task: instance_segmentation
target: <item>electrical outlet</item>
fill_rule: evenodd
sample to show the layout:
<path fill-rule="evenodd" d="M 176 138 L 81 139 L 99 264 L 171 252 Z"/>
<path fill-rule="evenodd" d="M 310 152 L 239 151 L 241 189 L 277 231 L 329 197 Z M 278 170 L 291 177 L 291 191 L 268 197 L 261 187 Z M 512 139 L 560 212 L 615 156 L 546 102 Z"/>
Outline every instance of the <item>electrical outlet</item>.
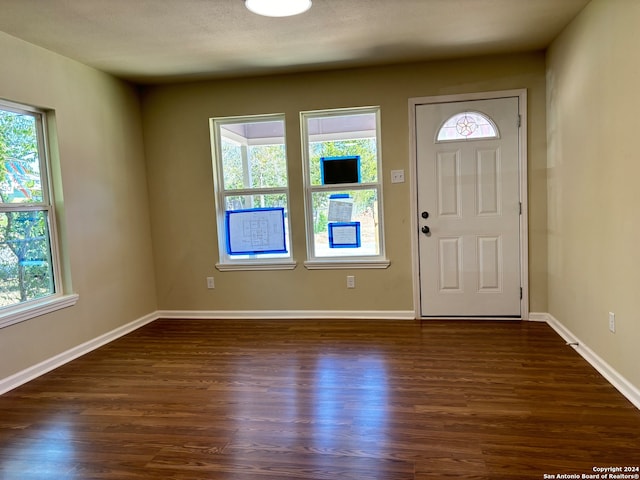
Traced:
<path fill-rule="evenodd" d="M 207 277 L 207 288 L 210 289 L 214 289 L 215 287 L 214 277 Z"/>
<path fill-rule="evenodd" d="M 347 277 L 347 288 L 349 288 L 351 289 L 355 288 L 355 276 L 350 275 L 348 276 Z"/>
<path fill-rule="evenodd" d="M 613 333 L 615 333 L 615 313 L 611 312 L 609 312 L 609 330 Z"/>

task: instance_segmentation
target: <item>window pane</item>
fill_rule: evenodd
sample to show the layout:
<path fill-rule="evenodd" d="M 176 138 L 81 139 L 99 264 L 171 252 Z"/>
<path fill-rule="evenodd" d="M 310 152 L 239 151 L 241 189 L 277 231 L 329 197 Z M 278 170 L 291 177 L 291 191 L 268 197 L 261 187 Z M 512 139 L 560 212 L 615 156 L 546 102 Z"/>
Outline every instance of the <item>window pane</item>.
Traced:
<path fill-rule="evenodd" d="M 38 138 L 36 126 L 36 119 L 33 115 L 15 113 L 7 110 L 0 110 L 0 199 L 2 203 L 35 203 L 42 202 L 43 198 L 40 165 L 40 159 L 38 153 Z"/>
<path fill-rule="evenodd" d="M 344 115 L 329 115 L 321 117 L 312 117 L 307 119 L 307 128 L 309 155 L 309 173 L 311 185 L 321 185 L 320 160 L 323 157 L 360 156 L 361 168 L 360 175 L 362 183 L 374 183 L 378 181 L 377 132 L 377 122 L 375 113 L 358 114 L 353 113 Z"/>
<path fill-rule="evenodd" d="M 312 192 L 313 222 L 313 234 L 314 252 L 316 257 L 352 256 L 375 256 L 380 254 L 379 245 L 377 188 L 346 191 Z M 333 247 L 329 239 L 330 224 L 353 224 L 357 222 L 359 226 L 360 236 L 359 246 L 345 247 L 343 242 L 334 242 Z M 349 240 L 347 244 L 354 243 Z"/>
<path fill-rule="evenodd" d="M 50 243 L 46 211 L 0 212 L 0 307 L 12 305 L 46 296 L 54 293 L 54 280 L 52 267 Z"/>
<path fill-rule="evenodd" d="M 287 219 L 288 215 L 287 206 L 287 197 L 285 193 L 279 194 L 249 195 L 225 195 L 225 211 L 243 210 L 255 208 L 261 208 L 280 207 L 284 208 L 285 218 L 285 243 L 287 251 L 290 252 L 289 235 L 289 223 Z M 229 255 L 229 258 L 234 259 L 259 258 L 286 258 L 290 256 L 289 253 L 276 254 L 272 253 L 260 253 L 251 255 Z"/>
<path fill-rule="evenodd" d="M 220 127 L 223 179 L 225 191 L 237 189 L 275 187 L 287 187 L 287 169 L 284 130 L 284 121 L 265 121 L 261 122 L 224 124 Z"/>

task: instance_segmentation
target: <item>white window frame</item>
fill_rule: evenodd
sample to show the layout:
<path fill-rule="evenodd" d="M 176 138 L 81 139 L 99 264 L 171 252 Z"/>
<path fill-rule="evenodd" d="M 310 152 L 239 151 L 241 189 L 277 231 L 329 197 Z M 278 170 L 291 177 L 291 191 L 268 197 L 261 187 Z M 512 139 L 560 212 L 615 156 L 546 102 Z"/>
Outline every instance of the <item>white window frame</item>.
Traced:
<path fill-rule="evenodd" d="M 43 297 L 0 308 L 0 328 L 5 327 L 64 308 L 75 305 L 78 299 L 78 294 L 64 294 L 63 287 L 60 252 L 58 238 L 55 205 L 52 182 L 50 154 L 48 144 L 47 112 L 37 108 L 0 99 L 0 109 L 20 114 L 32 115 L 36 120 L 36 127 L 42 189 L 42 201 L 37 203 L 5 204 L 0 203 L 0 212 L 21 211 L 42 211 L 46 213 L 51 254 L 54 293 Z"/>
<path fill-rule="evenodd" d="M 391 264 L 386 257 L 384 237 L 383 179 L 381 147 L 380 106 L 369 106 L 361 107 L 304 111 L 300 113 L 303 176 L 305 217 L 307 250 L 307 260 L 303 263 L 307 269 L 385 269 Z M 324 118 L 334 116 L 345 116 L 350 115 L 375 114 L 376 122 L 376 138 L 377 178 L 375 182 L 339 184 L 331 185 L 311 185 L 309 150 L 310 136 L 308 130 L 308 120 L 316 118 Z M 337 190 L 376 190 L 376 194 L 378 209 L 378 239 L 379 251 L 378 255 L 348 255 L 342 254 L 328 257 L 324 256 L 320 257 L 316 256 L 315 251 L 312 193 Z"/>
<path fill-rule="evenodd" d="M 210 118 L 210 126 L 216 211 L 219 260 L 216 264 L 216 268 L 221 271 L 248 270 L 287 270 L 296 268 L 296 263 L 293 259 L 293 251 L 291 236 L 289 179 L 287 174 L 287 185 L 283 187 L 246 188 L 229 190 L 224 190 L 224 172 L 222 162 L 222 137 L 220 133 L 220 126 L 236 123 L 254 123 L 264 121 L 282 121 L 285 127 L 284 138 L 286 156 L 286 125 L 284 113 L 272 114 L 223 117 Z M 227 253 L 225 219 L 225 196 L 230 194 L 239 196 L 244 195 L 286 194 L 286 207 L 285 230 L 288 237 L 288 256 L 282 257 L 258 256 L 254 258 L 235 259 Z"/>

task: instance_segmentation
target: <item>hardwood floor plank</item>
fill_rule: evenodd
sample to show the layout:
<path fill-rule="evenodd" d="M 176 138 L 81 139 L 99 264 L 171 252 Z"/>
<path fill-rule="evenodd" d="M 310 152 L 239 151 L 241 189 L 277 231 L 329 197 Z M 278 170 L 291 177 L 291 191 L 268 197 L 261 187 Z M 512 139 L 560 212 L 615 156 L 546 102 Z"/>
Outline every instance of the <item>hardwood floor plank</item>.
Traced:
<path fill-rule="evenodd" d="M 199 470 L 215 473 L 225 473 L 230 479 L 237 473 L 251 474 L 256 478 L 261 478 L 265 475 L 280 478 L 331 480 L 339 479 L 352 480 L 368 479 L 373 480 L 405 480 L 413 477 L 413 464 L 407 461 L 333 455 L 320 455 L 311 453 L 285 452 L 244 452 L 240 454 L 229 454 L 219 455 L 196 452 L 186 452 L 174 449 L 164 449 L 148 467 L 159 469 L 166 467 L 170 469 L 180 468 L 182 470 Z"/>
<path fill-rule="evenodd" d="M 323 480 L 542 479 L 544 474 L 588 474 L 597 465 L 640 465 L 640 413 L 545 324 L 524 322 L 460 321 L 326 321 L 158 320 L 0 397 L 0 479 L 211 480 Z"/>

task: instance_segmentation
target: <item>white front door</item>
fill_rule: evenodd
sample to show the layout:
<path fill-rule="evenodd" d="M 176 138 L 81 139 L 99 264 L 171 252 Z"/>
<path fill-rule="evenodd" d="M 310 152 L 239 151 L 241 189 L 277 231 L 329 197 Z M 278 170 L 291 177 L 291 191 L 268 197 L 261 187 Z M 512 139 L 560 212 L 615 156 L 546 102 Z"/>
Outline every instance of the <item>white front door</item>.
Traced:
<path fill-rule="evenodd" d="M 417 190 L 420 308 L 422 317 L 521 317 L 520 216 L 521 210 L 519 184 L 519 110 L 517 97 L 416 105 L 415 117 Z"/>

